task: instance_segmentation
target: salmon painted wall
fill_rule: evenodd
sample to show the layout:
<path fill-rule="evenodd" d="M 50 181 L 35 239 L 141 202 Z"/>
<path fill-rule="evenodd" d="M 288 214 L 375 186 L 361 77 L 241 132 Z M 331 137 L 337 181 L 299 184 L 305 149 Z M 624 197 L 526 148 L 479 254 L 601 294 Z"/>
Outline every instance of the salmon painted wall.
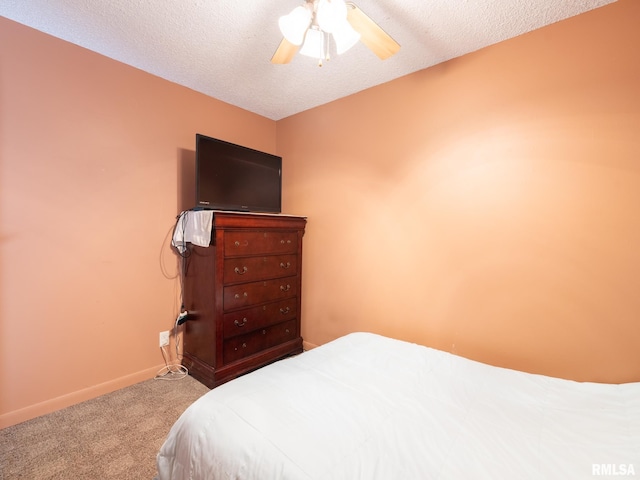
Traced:
<path fill-rule="evenodd" d="M 275 154 L 276 122 L 231 106 L 0 17 L 0 307 L 0 426 L 9 425 L 154 376 L 164 363 L 158 347 L 158 332 L 171 329 L 177 314 L 176 258 L 169 248 L 169 236 L 177 212 L 192 206 L 196 131 Z"/>
<path fill-rule="evenodd" d="M 310 344 L 321 344 L 352 331 L 365 330 L 413 341 L 498 365 L 567 378 L 604 382 L 640 381 L 640 54 L 640 1 L 621 1 L 277 122 L 278 153 L 285 157 L 285 203 L 309 217 L 304 249 L 303 336 Z"/>

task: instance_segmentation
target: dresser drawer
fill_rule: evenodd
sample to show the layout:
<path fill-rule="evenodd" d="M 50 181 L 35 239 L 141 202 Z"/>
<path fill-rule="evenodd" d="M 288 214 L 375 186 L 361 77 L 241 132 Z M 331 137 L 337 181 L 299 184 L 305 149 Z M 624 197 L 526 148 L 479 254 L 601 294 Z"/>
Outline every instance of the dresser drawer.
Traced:
<path fill-rule="evenodd" d="M 296 327 L 296 320 L 292 320 L 254 331 L 247 334 L 234 337 L 224 341 L 223 348 L 223 360 L 225 364 L 240 360 L 253 354 L 296 338 L 297 334 Z"/>
<path fill-rule="evenodd" d="M 241 256 L 249 254 L 274 254 L 293 253 L 297 252 L 298 246 L 298 237 L 297 232 L 293 231 L 226 231 L 224 239 L 224 256 Z"/>
<path fill-rule="evenodd" d="M 224 339 L 239 335 L 245 334 L 251 331 L 284 321 L 294 319 L 296 316 L 297 300 L 296 297 L 260 306 L 236 311 L 232 313 L 223 314 L 223 335 Z"/>
<path fill-rule="evenodd" d="M 253 257 L 249 257 L 229 258 L 224 260 L 224 267 L 223 280 L 224 284 L 247 282 L 264 279 L 277 278 L 297 273 L 297 255 L 293 254 L 289 255 L 277 255 Z"/>
<path fill-rule="evenodd" d="M 236 309 L 297 296 L 298 294 L 298 284 L 299 280 L 297 276 L 291 276 L 282 278 L 248 283 L 244 284 L 229 286 L 223 288 L 223 308 L 225 312 Z"/>

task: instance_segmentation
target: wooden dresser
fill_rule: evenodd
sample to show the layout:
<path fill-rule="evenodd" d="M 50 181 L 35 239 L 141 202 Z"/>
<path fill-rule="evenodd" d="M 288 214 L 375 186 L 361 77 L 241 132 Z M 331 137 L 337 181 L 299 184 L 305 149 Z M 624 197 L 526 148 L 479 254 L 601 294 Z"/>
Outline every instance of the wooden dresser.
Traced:
<path fill-rule="evenodd" d="M 210 247 L 201 247 L 188 244 L 184 266 L 183 303 L 189 314 L 184 330 L 183 343 L 183 364 L 194 378 L 212 388 L 238 376 L 286 356 L 302 352 L 302 340 L 300 331 L 302 244 L 306 218 L 297 216 L 215 212 Z"/>

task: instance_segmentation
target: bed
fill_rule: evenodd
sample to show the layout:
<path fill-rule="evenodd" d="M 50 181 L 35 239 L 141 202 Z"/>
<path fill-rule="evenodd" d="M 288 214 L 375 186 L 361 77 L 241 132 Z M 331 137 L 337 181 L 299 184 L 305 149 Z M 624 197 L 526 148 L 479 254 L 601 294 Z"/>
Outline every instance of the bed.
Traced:
<path fill-rule="evenodd" d="M 640 476 L 640 383 L 614 384 L 582 383 L 496 367 L 423 346 L 368 333 L 353 333 L 297 356 L 280 361 L 215 388 L 190 406 L 173 426 L 157 457 L 159 479 L 309 480 L 482 479 L 592 479 L 598 476 Z"/>

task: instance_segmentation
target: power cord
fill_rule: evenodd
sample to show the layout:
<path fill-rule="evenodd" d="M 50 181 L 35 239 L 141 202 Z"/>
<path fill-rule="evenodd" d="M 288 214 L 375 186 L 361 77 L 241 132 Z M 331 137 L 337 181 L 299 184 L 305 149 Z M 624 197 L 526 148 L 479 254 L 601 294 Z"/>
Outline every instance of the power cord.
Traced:
<path fill-rule="evenodd" d="M 166 366 L 159 370 L 154 378 L 160 380 L 179 380 L 188 376 L 188 369 L 180 363 L 182 358 L 179 352 L 180 337 L 178 335 L 178 319 L 172 330 L 174 338 L 176 357 L 176 363 L 172 363 L 168 359 L 166 350 L 167 346 L 160 347 L 161 352 Z"/>
<path fill-rule="evenodd" d="M 189 248 L 183 251 L 176 245 L 172 241 L 171 243 L 174 248 L 175 253 L 179 255 L 181 259 L 178 267 L 179 271 L 180 291 L 180 312 L 173 327 L 172 332 L 174 339 L 176 357 L 175 355 L 175 363 L 170 362 L 168 358 L 168 354 L 166 350 L 167 346 L 160 347 L 161 352 L 166 366 L 159 370 L 154 379 L 165 380 L 178 380 L 188 376 L 188 369 L 180 363 L 182 359 L 179 350 L 180 338 L 178 335 L 178 327 L 184 323 L 187 319 L 188 313 L 185 309 L 184 304 L 184 279 L 186 274 L 187 260 L 190 254 Z M 188 217 L 185 210 L 177 216 L 174 228 L 174 232 L 181 227 L 182 230 L 182 238 L 184 238 Z"/>

